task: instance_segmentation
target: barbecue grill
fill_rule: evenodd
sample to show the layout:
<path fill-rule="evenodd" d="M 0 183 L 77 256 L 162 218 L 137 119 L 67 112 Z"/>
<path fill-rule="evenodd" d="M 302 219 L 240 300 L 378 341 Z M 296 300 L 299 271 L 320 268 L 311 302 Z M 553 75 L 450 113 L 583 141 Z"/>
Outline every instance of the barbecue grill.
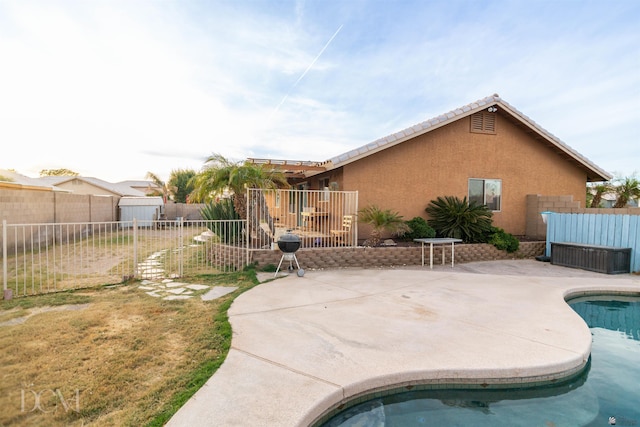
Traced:
<path fill-rule="evenodd" d="M 289 261 L 288 271 L 291 272 L 294 270 L 293 264 L 294 260 L 298 269 L 296 274 L 301 278 L 304 274 L 304 270 L 300 268 L 295 252 L 300 248 L 301 244 L 300 237 L 291 233 L 291 230 L 289 230 L 279 238 L 277 242 L 278 247 L 283 254 L 275 273 L 276 277 L 284 261 Z"/>

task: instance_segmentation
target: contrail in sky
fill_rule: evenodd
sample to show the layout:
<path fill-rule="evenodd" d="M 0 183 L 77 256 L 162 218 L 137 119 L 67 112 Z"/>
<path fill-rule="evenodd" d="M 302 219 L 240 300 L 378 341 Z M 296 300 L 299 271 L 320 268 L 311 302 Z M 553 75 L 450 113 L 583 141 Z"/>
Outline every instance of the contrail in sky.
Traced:
<path fill-rule="evenodd" d="M 340 26 L 312 61 L 310 64 L 295 82 L 289 91 L 275 108 L 271 114 L 272 117 L 285 102 L 293 90 L 297 85 L 305 76 L 313 66 L 319 58 L 331 43 L 344 26 L 340 24 Z"/>

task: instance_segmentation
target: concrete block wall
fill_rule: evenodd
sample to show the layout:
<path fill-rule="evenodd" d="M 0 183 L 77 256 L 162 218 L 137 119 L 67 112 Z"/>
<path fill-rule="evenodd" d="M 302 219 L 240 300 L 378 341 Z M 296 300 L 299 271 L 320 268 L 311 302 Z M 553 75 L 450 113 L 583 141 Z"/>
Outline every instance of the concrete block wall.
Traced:
<path fill-rule="evenodd" d="M 204 204 L 187 204 L 181 203 L 167 202 L 165 205 L 165 210 L 166 218 L 170 220 L 174 220 L 178 217 L 181 217 L 186 220 L 201 220 L 203 219 L 199 211 L 204 207 Z"/>
<path fill-rule="evenodd" d="M 411 247 L 388 247 L 322 248 L 308 248 L 297 250 L 296 255 L 302 269 L 323 269 L 355 267 L 368 268 L 415 265 L 421 265 L 421 247 L 416 245 Z M 478 261 L 533 258 L 544 253 L 545 241 L 536 242 L 521 242 L 519 250 L 512 254 L 497 249 L 491 244 L 455 244 L 455 260 L 460 263 Z M 259 250 L 251 252 L 251 262 L 256 262 L 258 269 L 270 264 L 277 266 L 283 254 L 278 250 Z M 442 248 L 434 248 L 434 264 L 442 264 Z M 445 251 L 445 263 L 451 263 L 450 250 L 448 247 Z M 426 263 L 428 263 L 428 252 L 425 252 Z M 284 262 L 288 267 L 288 260 Z"/>
<path fill-rule="evenodd" d="M 526 219 L 526 236 L 533 239 L 546 240 L 546 225 L 543 221 L 540 212 L 549 211 L 560 213 L 577 213 L 600 214 L 629 215 L 640 215 L 640 208 L 636 207 L 616 209 L 610 208 L 581 208 L 579 202 L 573 202 L 573 196 L 544 196 L 537 194 L 527 196 L 526 204 L 527 208 Z"/>
<path fill-rule="evenodd" d="M 54 223 L 90 222 L 90 195 L 78 195 L 70 193 L 54 193 L 55 199 L 55 216 Z"/>
<path fill-rule="evenodd" d="M 55 214 L 55 200 L 53 191 L 45 191 L 22 189 L 8 189 L 0 188 L 0 221 L 6 220 L 8 224 L 23 224 L 46 223 L 54 222 Z"/>

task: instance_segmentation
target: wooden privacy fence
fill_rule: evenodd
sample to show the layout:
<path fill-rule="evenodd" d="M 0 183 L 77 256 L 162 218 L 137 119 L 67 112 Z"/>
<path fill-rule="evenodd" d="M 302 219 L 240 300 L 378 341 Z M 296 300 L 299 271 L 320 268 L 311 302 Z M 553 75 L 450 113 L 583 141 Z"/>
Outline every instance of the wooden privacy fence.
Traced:
<path fill-rule="evenodd" d="M 625 248 L 631 248 L 631 272 L 640 272 L 640 215 L 587 214 L 552 213 L 548 215 L 547 224 L 547 236 L 546 253 L 550 255 L 551 243 L 558 243 L 562 242 L 595 245 Z"/>

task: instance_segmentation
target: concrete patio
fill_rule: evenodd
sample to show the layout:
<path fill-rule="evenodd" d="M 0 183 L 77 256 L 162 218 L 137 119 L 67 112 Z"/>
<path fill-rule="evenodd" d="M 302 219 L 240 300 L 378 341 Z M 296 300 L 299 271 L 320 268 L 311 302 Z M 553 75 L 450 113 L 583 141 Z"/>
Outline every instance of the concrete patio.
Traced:
<path fill-rule="evenodd" d="M 590 354 L 591 334 L 583 321 L 565 302 L 565 295 L 596 291 L 640 293 L 640 275 L 607 275 L 560 267 L 531 260 L 518 260 L 461 264 L 430 268 L 320 270 L 307 272 L 301 279 L 294 274 L 261 285 L 237 298 L 229 311 L 233 332 L 232 347 L 223 365 L 208 381 L 171 419 L 167 426 L 308 426 L 329 409 L 368 392 L 429 382 L 468 384 L 538 383 L 564 377 L 581 370 Z M 273 273 L 260 277 L 271 280 Z"/>

